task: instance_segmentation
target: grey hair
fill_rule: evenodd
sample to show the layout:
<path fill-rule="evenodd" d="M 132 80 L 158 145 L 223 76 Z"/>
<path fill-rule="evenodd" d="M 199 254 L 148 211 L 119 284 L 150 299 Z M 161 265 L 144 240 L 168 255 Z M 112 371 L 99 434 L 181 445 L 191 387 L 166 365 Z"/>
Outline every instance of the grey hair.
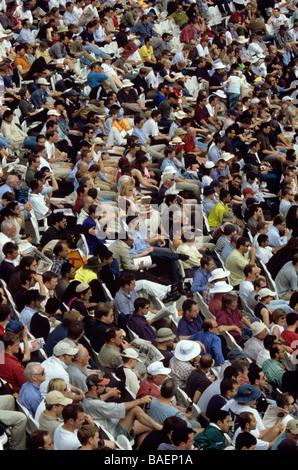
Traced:
<path fill-rule="evenodd" d="M 11 228 L 15 227 L 15 221 L 13 220 L 4 220 L 1 225 L 1 232 L 5 233 L 8 230 L 13 229 Z"/>
<path fill-rule="evenodd" d="M 37 371 L 37 366 L 41 366 L 41 363 L 37 362 L 31 362 L 27 364 L 24 371 L 24 374 L 28 381 L 31 382 L 32 380 L 32 376 L 39 373 Z"/>
<path fill-rule="evenodd" d="M 16 177 L 17 179 L 17 176 L 15 175 L 8 175 L 8 177 L 6 179 L 6 184 L 10 185 L 8 184 L 12 182 L 13 182 Z"/>

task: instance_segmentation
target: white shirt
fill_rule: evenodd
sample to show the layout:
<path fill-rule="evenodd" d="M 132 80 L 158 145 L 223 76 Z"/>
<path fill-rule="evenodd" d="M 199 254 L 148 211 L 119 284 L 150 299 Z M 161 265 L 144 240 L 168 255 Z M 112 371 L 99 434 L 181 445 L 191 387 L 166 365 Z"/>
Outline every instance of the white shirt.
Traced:
<path fill-rule="evenodd" d="M 265 427 L 259 414 L 258 411 L 253 408 L 249 406 L 243 405 L 239 405 L 234 399 L 230 399 L 221 409 L 234 413 L 234 414 L 238 415 L 243 412 L 248 412 L 254 414 L 255 417 L 257 422 L 256 428 L 260 431 L 266 430 L 265 429 Z"/>
<path fill-rule="evenodd" d="M 151 118 L 146 121 L 145 122 L 142 128 L 142 129 L 149 137 L 153 136 L 153 137 L 158 135 L 159 133 L 159 131 L 158 124 Z"/>
<path fill-rule="evenodd" d="M 279 17 L 272 16 L 271 21 L 272 25 L 273 23 L 274 28 L 278 28 L 277 29 L 282 25 L 283 25 L 288 21 L 286 16 L 284 14 L 280 14 Z"/>
<path fill-rule="evenodd" d="M 41 220 L 45 217 L 49 210 L 46 204 L 44 196 L 41 194 L 33 194 L 29 193 L 28 196 L 28 204 L 29 202 L 32 206 L 33 211 L 34 210 L 37 220 Z"/>
<path fill-rule="evenodd" d="M 265 265 L 273 255 L 272 250 L 273 249 L 269 246 L 262 248 L 259 245 L 257 248 L 256 257 L 260 259 Z"/>
<path fill-rule="evenodd" d="M 66 382 L 69 392 L 70 390 L 69 375 L 66 370 L 67 366 L 56 356 L 52 356 L 41 363 L 46 373 L 46 380 L 41 384 L 40 389 L 41 394 L 44 398 L 47 394 L 47 388 L 49 383 L 51 379 L 56 378 L 61 378 Z"/>
<path fill-rule="evenodd" d="M 248 296 L 253 289 L 253 285 L 251 282 L 243 280 L 240 284 L 239 289 L 239 296 L 240 296 L 242 300 L 246 301 Z"/>
<path fill-rule="evenodd" d="M 62 427 L 65 423 L 61 423 L 56 429 L 54 433 L 53 440 L 54 446 L 53 450 L 77 450 L 81 445 L 80 441 L 78 440 L 77 433 L 77 429 L 73 432 L 66 430 Z"/>
<path fill-rule="evenodd" d="M 2 249 L 5 243 L 13 241 L 3 233 L 1 231 L 0 236 L 0 261 L 3 261 L 4 257 L 4 255 Z"/>

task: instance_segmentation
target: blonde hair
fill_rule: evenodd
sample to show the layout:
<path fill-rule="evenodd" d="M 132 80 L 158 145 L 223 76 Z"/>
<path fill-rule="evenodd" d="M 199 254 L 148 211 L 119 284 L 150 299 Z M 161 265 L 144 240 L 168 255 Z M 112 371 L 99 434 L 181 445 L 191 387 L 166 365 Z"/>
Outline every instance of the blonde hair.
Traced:
<path fill-rule="evenodd" d="M 49 381 L 47 389 L 47 393 L 51 392 L 52 391 L 60 391 L 62 394 L 65 390 L 65 389 L 67 386 L 66 382 L 61 378 L 54 378 Z"/>
<path fill-rule="evenodd" d="M 135 187 L 130 183 L 132 182 L 126 182 L 122 184 L 119 189 L 119 196 L 123 196 L 128 197 L 129 191 L 133 189 Z"/>
<path fill-rule="evenodd" d="M 275 324 L 277 324 L 278 320 L 283 317 L 286 317 L 286 313 L 283 309 L 279 308 L 277 309 L 275 309 L 272 313 L 272 322 Z"/>

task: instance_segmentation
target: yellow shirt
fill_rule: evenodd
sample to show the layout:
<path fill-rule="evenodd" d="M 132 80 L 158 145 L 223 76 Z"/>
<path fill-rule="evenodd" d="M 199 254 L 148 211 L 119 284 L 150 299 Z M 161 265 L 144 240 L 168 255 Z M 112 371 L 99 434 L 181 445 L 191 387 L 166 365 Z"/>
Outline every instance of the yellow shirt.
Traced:
<path fill-rule="evenodd" d="M 220 200 L 213 208 L 210 213 L 208 218 L 209 226 L 212 227 L 217 227 L 222 221 L 223 214 L 224 212 L 229 210 L 229 208 L 227 204 L 225 206 Z"/>
<path fill-rule="evenodd" d="M 147 60 L 151 60 L 151 58 L 153 54 L 153 48 L 151 45 L 148 49 L 145 44 L 144 47 L 143 45 L 139 50 L 139 52 L 142 62 L 146 62 Z"/>

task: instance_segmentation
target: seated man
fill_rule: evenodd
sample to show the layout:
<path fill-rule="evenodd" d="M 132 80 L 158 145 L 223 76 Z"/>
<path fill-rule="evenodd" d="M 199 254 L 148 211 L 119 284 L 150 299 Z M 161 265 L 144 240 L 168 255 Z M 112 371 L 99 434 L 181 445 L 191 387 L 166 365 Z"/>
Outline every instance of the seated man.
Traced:
<path fill-rule="evenodd" d="M 248 338 L 241 338 L 244 334 L 251 338 L 252 333 L 250 328 L 251 324 L 250 320 L 243 315 L 241 311 L 237 308 L 238 298 L 234 293 L 227 293 L 222 296 L 222 310 L 219 311 L 216 318 L 221 331 L 227 331 L 238 341 L 243 341 Z"/>
<path fill-rule="evenodd" d="M 129 328 L 142 339 L 149 341 L 155 346 L 157 345 L 156 340 L 156 330 L 151 326 L 154 320 L 148 320 L 144 317 L 148 314 L 150 305 L 150 301 L 145 298 L 140 297 L 135 300 L 134 305 L 134 312 L 130 315 L 127 323 L 127 327 Z"/>
<path fill-rule="evenodd" d="M 202 330 L 189 337 L 188 339 L 194 341 L 198 341 L 204 344 L 206 350 L 206 354 L 209 354 L 213 358 L 215 367 L 223 365 L 225 361 L 222 351 L 222 344 L 220 339 L 218 336 L 219 328 L 215 319 L 205 319 L 202 326 Z"/>
<path fill-rule="evenodd" d="M 101 380 L 97 374 L 92 374 L 87 377 L 86 382 L 88 389 L 83 401 L 83 408 L 88 414 L 114 436 L 115 440 L 121 434 L 125 435 L 130 441 L 136 436 L 147 435 L 152 429 L 157 430 L 161 430 L 162 426 L 149 417 L 141 408 L 140 405 L 151 403 L 152 399 L 149 395 L 135 400 L 118 403 L 111 401 L 107 402 L 102 399 L 102 395 L 105 387 Z M 109 396 L 119 397 L 119 391 L 112 389 Z"/>

